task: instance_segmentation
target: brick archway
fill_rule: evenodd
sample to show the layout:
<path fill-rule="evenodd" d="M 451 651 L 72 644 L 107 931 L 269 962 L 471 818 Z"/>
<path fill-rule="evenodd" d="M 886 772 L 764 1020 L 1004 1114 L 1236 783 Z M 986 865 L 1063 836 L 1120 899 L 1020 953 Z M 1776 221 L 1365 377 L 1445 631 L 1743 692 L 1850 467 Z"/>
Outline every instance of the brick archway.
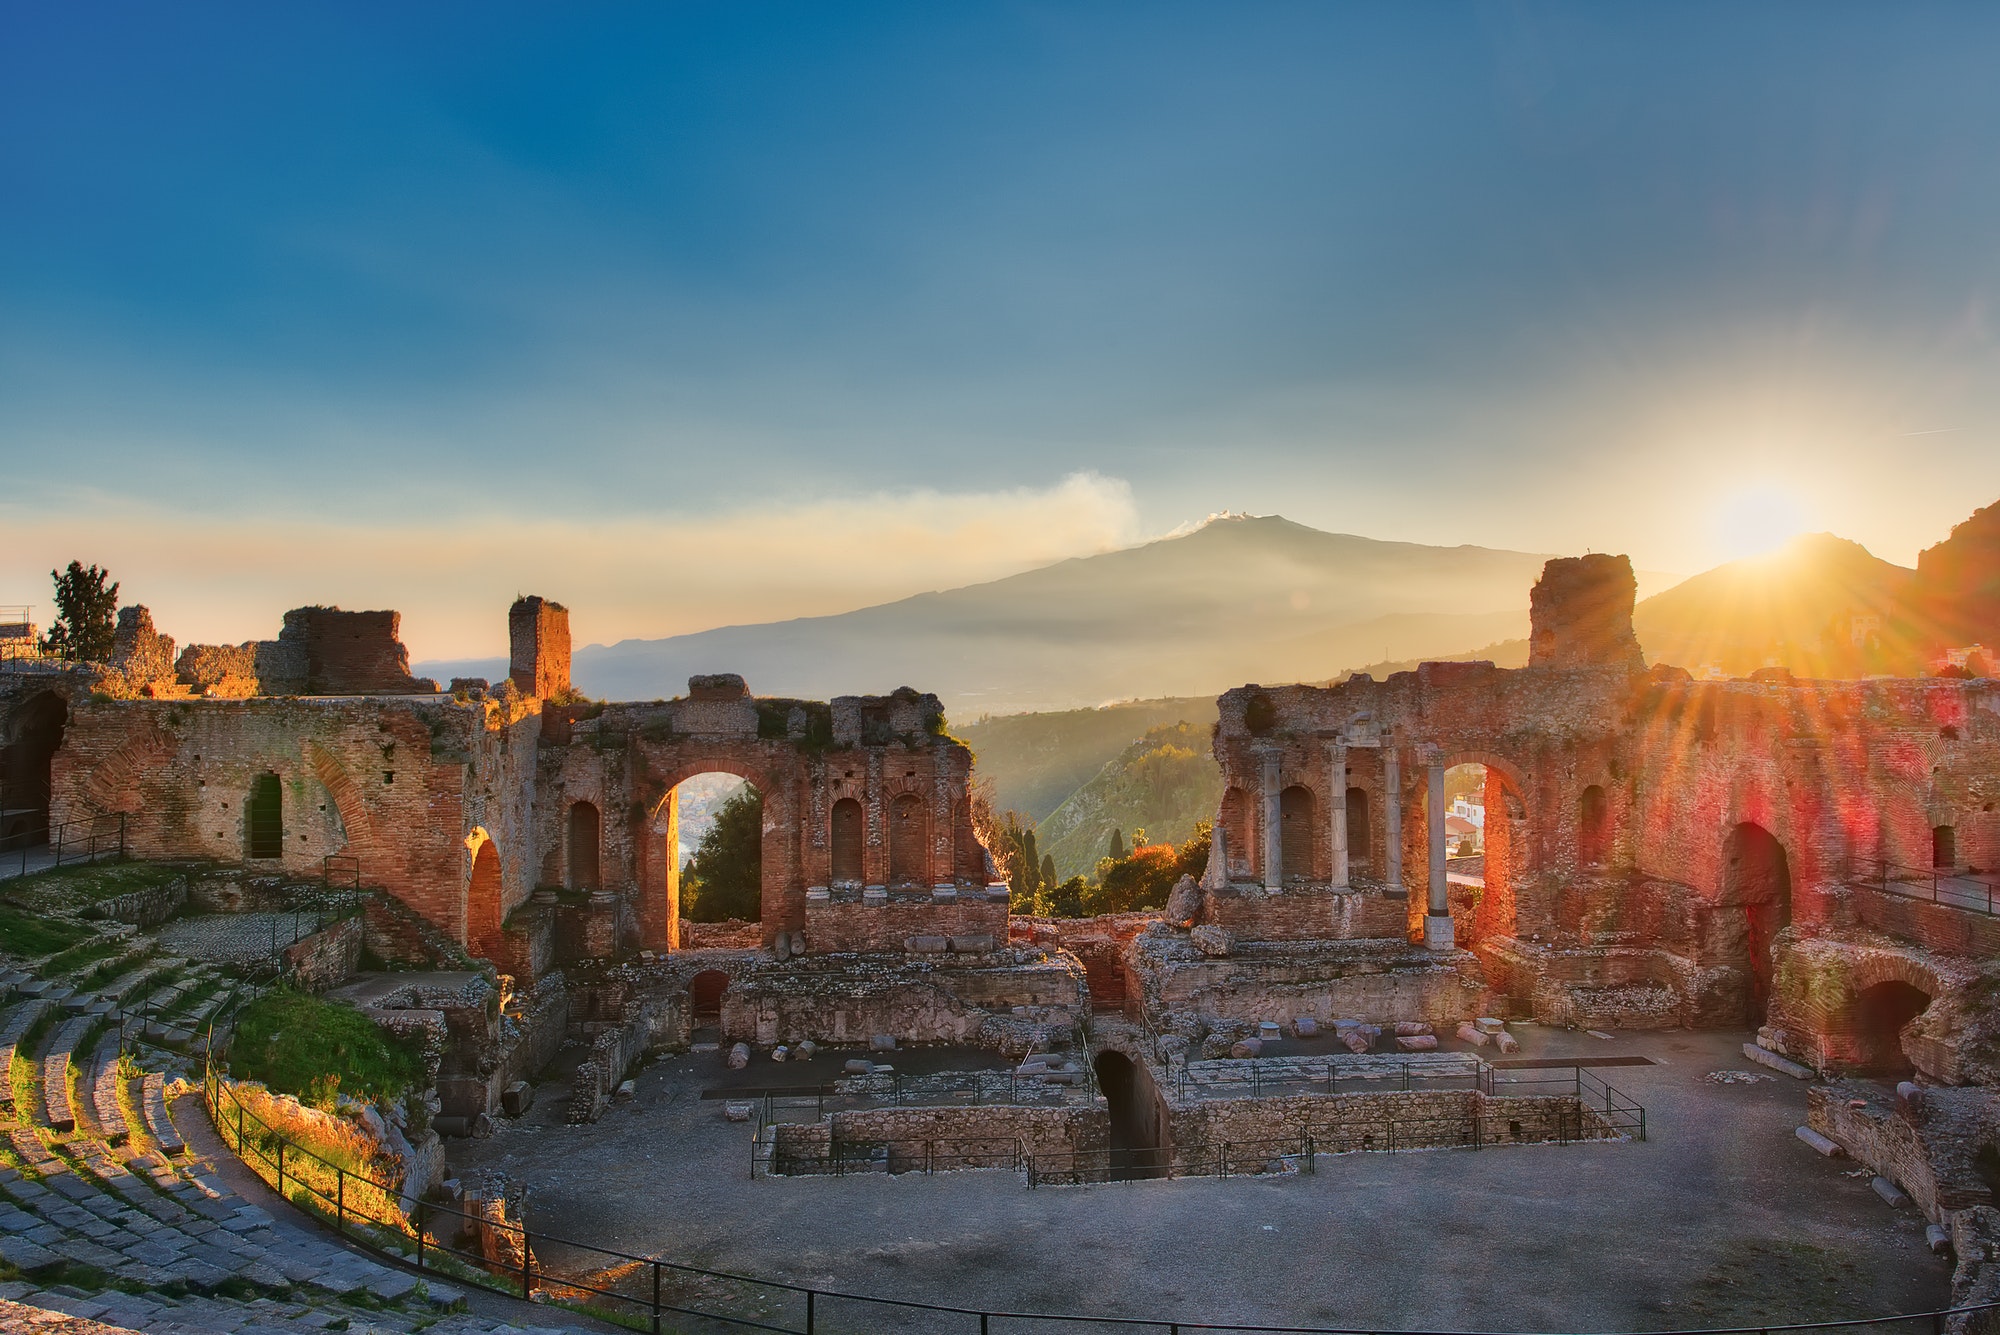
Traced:
<path fill-rule="evenodd" d="M 503 869 L 496 843 L 484 828 L 475 828 L 466 840 L 470 861 L 462 916 L 466 926 L 464 943 L 469 953 L 499 963 L 502 957 L 504 912 Z"/>
<path fill-rule="evenodd" d="M 704 774 L 726 774 L 746 781 L 763 800 L 759 919 L 767 943 L 780 930 L 795 929 L 789 869 L 795 860 L 802 832 L 779 812 L 773 796 L 781 781 L 761 756 L 747 756 L 709 746 L 694 754 L 654 756 L 667 762 L 651 772 L 631 821 L 632 862 L 643 944 L 648 948 L 663 951 L 679 949 L 681 902 L 679 879 L 677 790 L 682 783 Z"/>

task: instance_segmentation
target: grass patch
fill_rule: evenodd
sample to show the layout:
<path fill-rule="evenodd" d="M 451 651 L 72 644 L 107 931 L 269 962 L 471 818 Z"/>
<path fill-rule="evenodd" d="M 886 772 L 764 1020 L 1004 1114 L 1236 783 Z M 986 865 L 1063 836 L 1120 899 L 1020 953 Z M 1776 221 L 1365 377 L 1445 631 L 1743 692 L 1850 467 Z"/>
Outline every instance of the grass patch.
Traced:
<path fill-rule="evenodd" d="M 25 959 L 34 959 L 64 950 L 93 935 L 91 929 L 76 923 L 48 918 L 0 903 L 0 950 Z"/>
<path fill-rule="evenodd" d="M 44 962 L 40 970 L 44 977 L 65 977 L 100 961 L 108 960 L 125 952 L 129 947 L 124 940 L 108 936 L 79 942 Z"/>
<path fill-rule="evenodd" d="M 174 883 L 187 875 L 187 867 L 148 862 L 131 861 L 115 862 L 105 861 L 51 869 L 8 881 L 4 900 L 35 912 L 74 911 L 111 898 Z"/>
<path fill-rule="evenodd" d="M 299 991 L 281 988 L 252 1001 L 238 1014 L 231 1050 L 232 1075 L 260 1082 L 275 1092 L 289 1094 L 314 1107 L 331 1107 L 340 1092 L 377 1102 L 396 1102 L 423 1077 L 423 1065 L 417 1046 L 386 1033 L 355 1009 Z"/>

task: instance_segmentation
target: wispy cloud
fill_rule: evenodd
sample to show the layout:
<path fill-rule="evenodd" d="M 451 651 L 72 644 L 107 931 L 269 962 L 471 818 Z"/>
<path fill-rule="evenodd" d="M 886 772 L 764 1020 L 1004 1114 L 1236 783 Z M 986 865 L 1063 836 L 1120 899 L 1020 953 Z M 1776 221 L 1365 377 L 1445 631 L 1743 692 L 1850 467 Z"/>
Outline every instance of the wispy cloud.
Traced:
<path fill-rule="evenodd" d="M 1142 537 L 1131 488 L 1121 479 L 1080 472 L 1047 486 L 988 492 L 895 491 L 682 518 L 582 520 L 503 515 L 431 525 L 375 525 L 337 517 L 251 516 L 220 522 L 129 502 L 52 517 L 0 505 L 8 540 L 0 565 L 0 602 L 47 600 L 49 569 L 75 559 L 105 565 L 122 584 L 121 603 L 147 603 L 161 629 L 182 642 L 232 642 L 275 635 L 283 609 L 310 603 L 401 610 L 404 637 L 416 658 L 474 656 L 505 651 L 505 606 L 518 593 L 540 593 L 570 605 L 577 643 L 668 635 L 716 626 L 822 614 L 1002 576 L 1059 560 L 1129 545 Z"/>

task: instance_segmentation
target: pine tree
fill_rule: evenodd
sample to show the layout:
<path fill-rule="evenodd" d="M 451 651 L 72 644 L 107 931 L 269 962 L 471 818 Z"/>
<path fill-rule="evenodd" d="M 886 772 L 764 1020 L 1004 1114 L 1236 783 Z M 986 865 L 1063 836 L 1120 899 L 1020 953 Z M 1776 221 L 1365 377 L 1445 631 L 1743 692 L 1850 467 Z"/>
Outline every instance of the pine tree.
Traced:
<path fill-rule="evenodd" d="M 42 641 L 42 651 L 73 662 L 108 662 L 113 649 L 119 584 L 104 585 L 108 572 L 93 564 L 87 569 L 73 559 L 65 572 L 51 572 L 57 616 Z"/>
<path fill-rule="evenodd" d="M 1045 892 L 1053 889 L 1058 883 L 1057 873 L 1052 855 L 1044 855 L 1041 861 L 1040 870 L 1040 891 Z"/>
<path fill-rule="evenodd" d="M 1125 847 L 1121 830 L 1114 829 L 1111 835 L 1108 853 L 1109 857 L 1116 860 L 1122 860 L 1125 856 Z"/>

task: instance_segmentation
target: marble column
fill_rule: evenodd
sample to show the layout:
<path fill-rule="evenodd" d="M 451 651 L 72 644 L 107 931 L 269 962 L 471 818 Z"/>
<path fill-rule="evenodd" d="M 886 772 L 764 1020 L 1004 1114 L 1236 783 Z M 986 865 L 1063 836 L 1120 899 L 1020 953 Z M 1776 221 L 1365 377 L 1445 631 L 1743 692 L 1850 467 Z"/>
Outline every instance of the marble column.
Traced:
<path fill-rule="evenodd" d="M 1264 886 L 1269 893 L 1280 893 L 1283 885 L 1280 796 L 1280 752 L 1274 747 L 1264 751 L 1262 776 L 1263 820 Z"/>
<path fill-rule="evenodd" d="M 1347 749 L 1343 740 L 1328 744 L 1329 772 L 1330 885 L 1336 890 L 1348 888 L 1349 884 L 1347 809 L 1345 797 L 1347 786 Z"/>
<path fill-rule="evenodd" d="M 1428 898 L 1425 925 L 1425 945 L 1432 950 L 1448 950 L 1454 947 L 1454 927 L 1449 911 L 1447 884 L 1445 813 L 1445 767 L 1441 756 L 1433 752 L 1428 758 L 1427 794 Z"/>
<path fill-rule="evenodd" d="M 1386 886 L 1391 894 L 1404 894 L 1400 755 L 1392 738 L 1385 740 L 1382 752 L 1383 764 L 1383 790 L 1381 799 L 1384 806 L 1385 834 L 1386 847 L 1384 853 Z"/>

